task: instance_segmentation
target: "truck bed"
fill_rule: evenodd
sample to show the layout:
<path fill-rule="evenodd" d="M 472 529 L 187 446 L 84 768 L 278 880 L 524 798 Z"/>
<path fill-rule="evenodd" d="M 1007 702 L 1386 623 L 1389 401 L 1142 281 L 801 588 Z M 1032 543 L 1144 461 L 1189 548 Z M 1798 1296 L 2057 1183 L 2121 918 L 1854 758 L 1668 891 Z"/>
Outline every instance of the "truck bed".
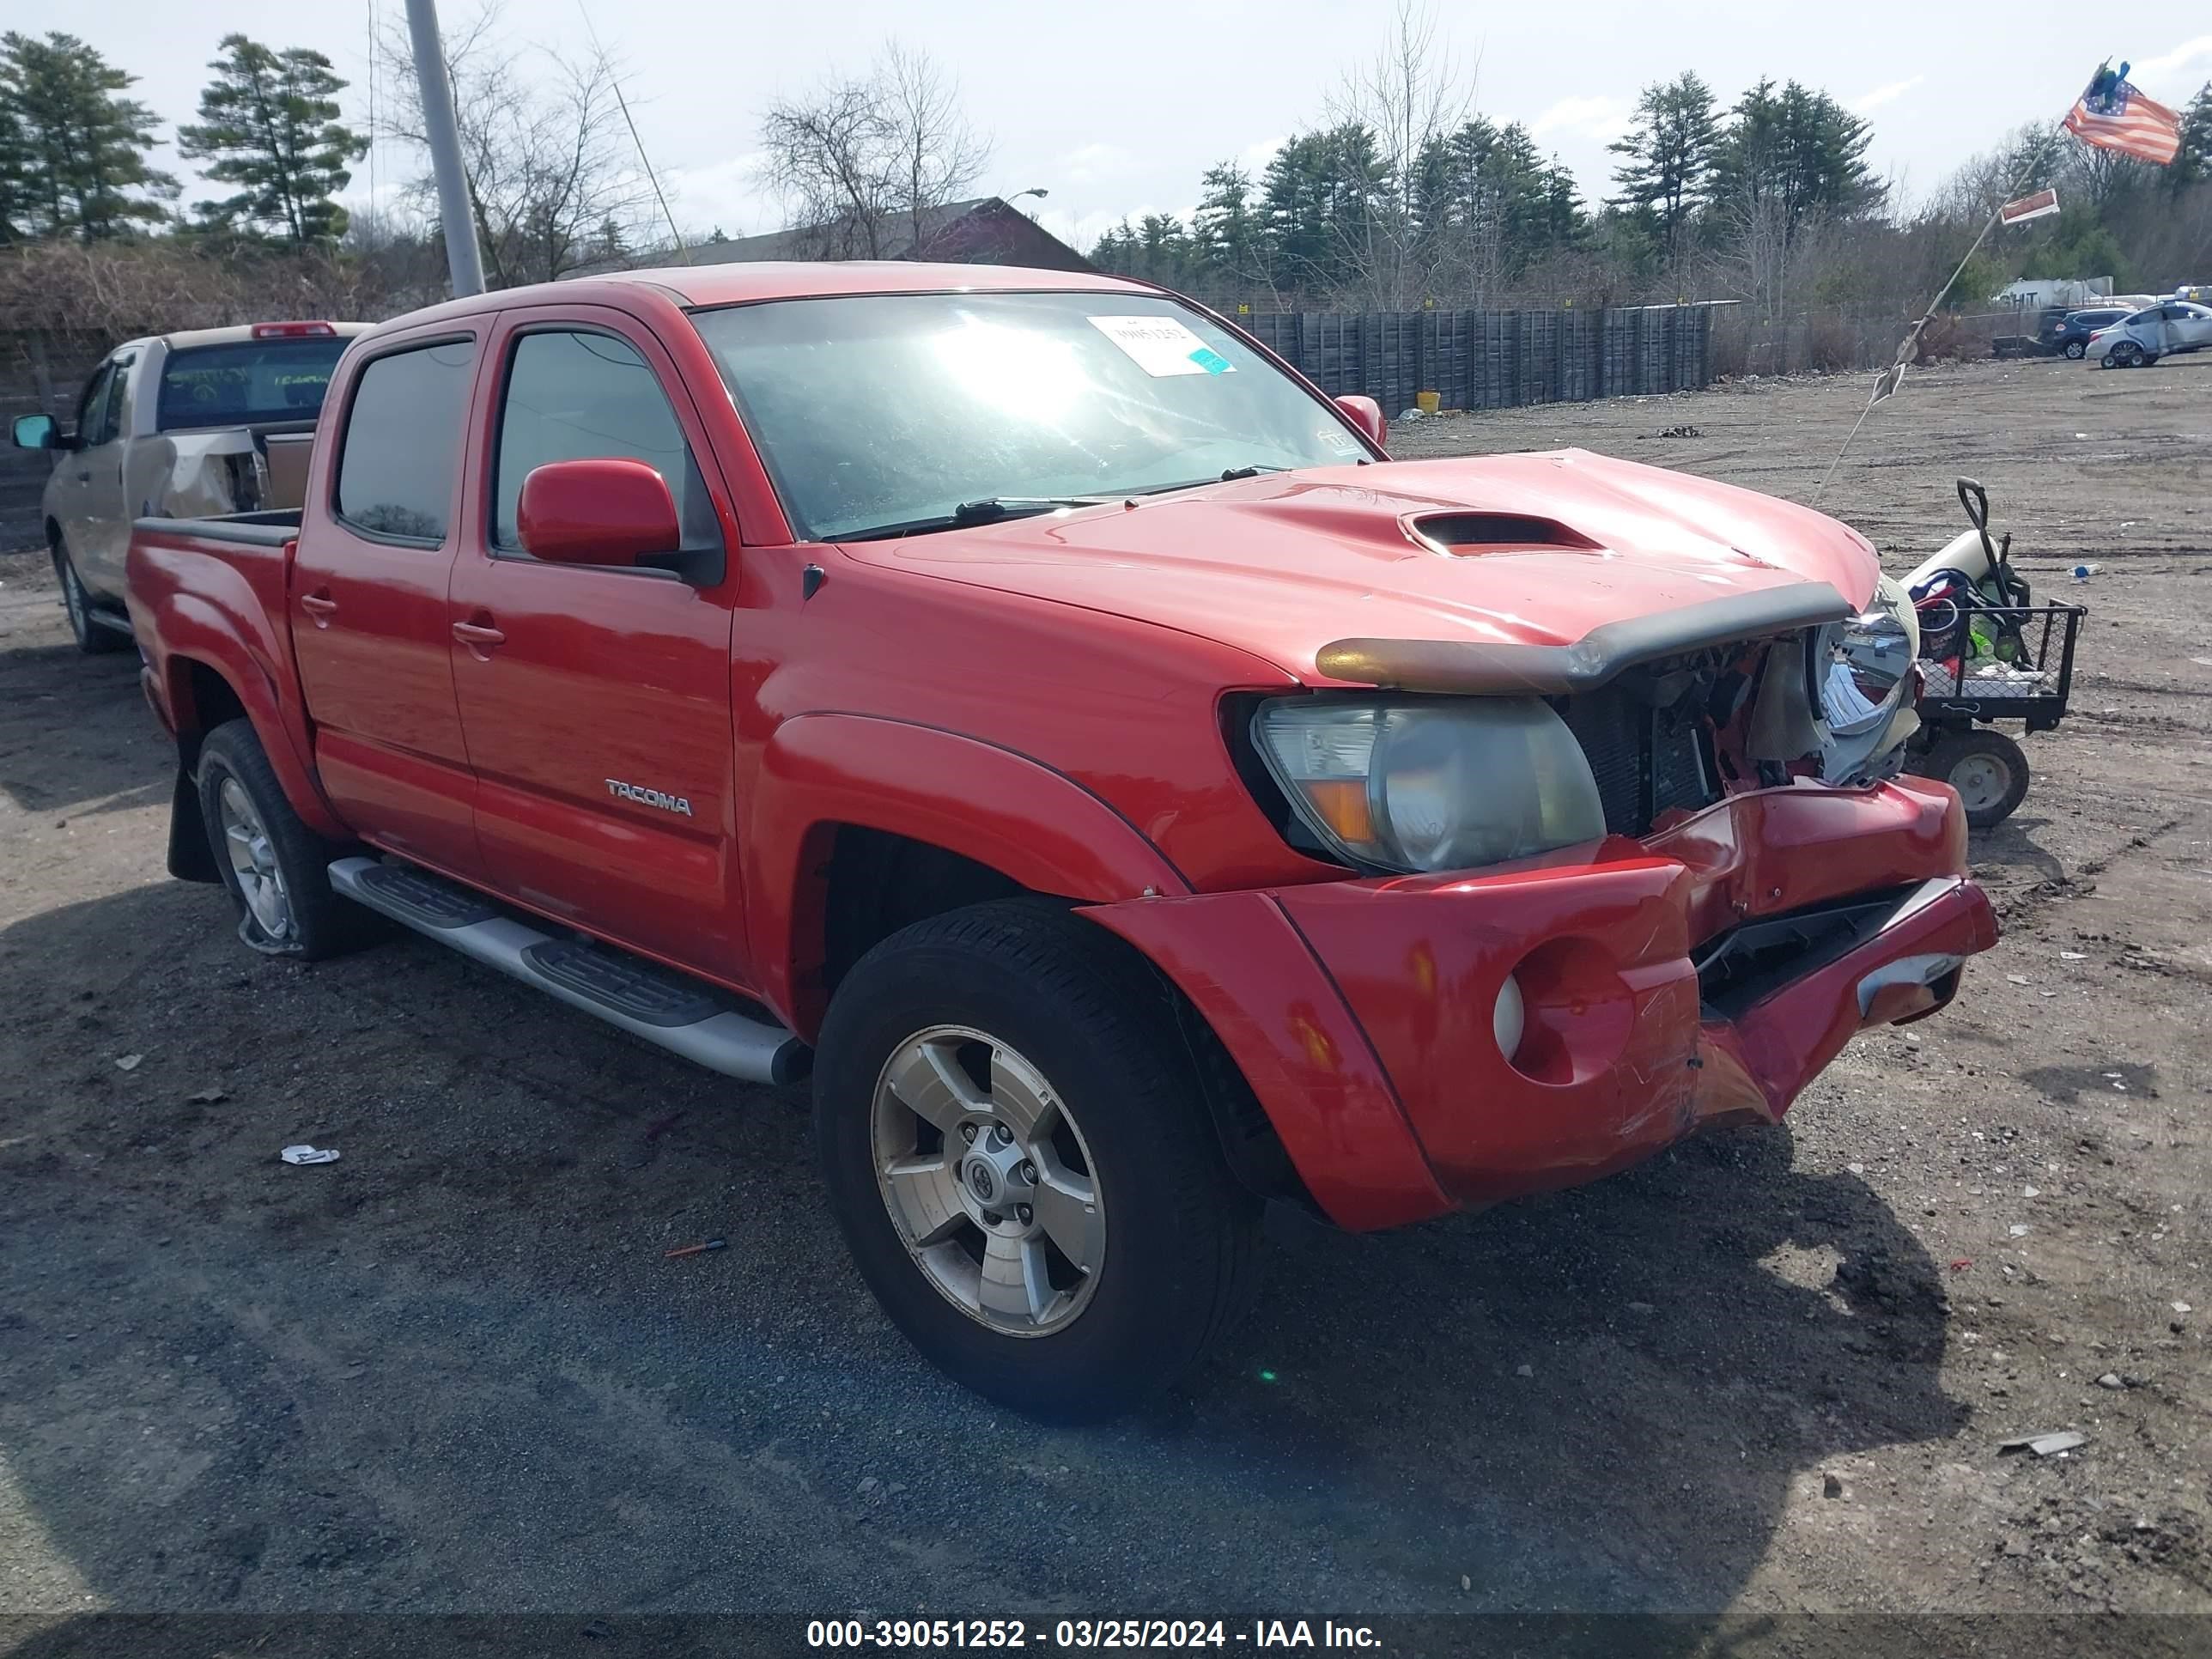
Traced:
<path fill-rule="evenodd" d="M 133 521 L 134 546 L 140 535 L 159 538 L 165 541 L 203 541 L 242 545 L 280 547 L 298 535 L 301 519 L 301 508 L 293 507 L 202 517 L 143 516 Z"/>

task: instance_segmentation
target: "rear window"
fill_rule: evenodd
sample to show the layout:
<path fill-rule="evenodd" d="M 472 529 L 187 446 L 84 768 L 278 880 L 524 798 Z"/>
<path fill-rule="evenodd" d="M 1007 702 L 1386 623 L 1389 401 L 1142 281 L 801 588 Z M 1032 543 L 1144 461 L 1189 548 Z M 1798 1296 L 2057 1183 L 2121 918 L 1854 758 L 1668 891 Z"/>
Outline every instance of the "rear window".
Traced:
<path fill-rule="evenodd" d="M 341 451 L 335 503 L 338 516 L 357 529 L 379 536 L 436 544 L 446 535 L 460 453 L 464 416 L 471 386 L 476 344 L 463 339 L 400 351 L 376 358 L 364 368 L 356 386 Z"/>
<path fill-rule="evenodd" d="M 172 352 L 163 365 L 155 422 L 160 430 L 315 420 L 331 376 L 347 342 L 341 337 L 313 337 L 205 346 Z"/>

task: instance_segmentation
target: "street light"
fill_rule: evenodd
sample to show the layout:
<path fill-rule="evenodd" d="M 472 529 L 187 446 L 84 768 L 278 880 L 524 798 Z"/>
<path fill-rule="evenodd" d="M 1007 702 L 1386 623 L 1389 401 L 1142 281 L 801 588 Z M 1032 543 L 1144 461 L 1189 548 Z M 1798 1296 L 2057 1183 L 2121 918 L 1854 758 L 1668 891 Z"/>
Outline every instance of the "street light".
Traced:
<path fill-rule="evenodd" d="M 1049 192 L 1048 189 L 1042 187 L 1032 187 L 1015 193 L 1006 199 L 1010 203 L 1017 202 L 1024 197 L 1033 196 L 1042 200 L 1048 196 Z"/>

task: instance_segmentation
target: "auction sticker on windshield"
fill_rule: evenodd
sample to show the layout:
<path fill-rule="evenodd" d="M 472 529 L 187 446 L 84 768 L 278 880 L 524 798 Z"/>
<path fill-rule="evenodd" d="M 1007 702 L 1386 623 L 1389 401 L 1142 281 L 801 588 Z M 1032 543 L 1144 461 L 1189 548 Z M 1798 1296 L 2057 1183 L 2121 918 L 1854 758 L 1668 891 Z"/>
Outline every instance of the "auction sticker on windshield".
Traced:
<path fill-rule="evenodd" d="M 1169 317 L 1138 315 L 1090 316 L 1087 319 L 1149 374 L 1157 377 L 1202 374 L 1215 374 L 1234 372 L 1233 365 L 1178 320 Z"/>

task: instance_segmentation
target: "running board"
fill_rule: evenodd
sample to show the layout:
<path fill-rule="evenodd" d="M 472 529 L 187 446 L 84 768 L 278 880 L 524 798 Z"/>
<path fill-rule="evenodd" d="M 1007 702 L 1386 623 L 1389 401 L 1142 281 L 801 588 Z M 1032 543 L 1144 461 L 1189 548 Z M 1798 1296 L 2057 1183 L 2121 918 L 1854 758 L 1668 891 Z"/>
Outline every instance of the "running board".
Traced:
<path fill-rule="evenodd" d="M 556 937 L 507 911 L 473 890 L 405 864 L 351 856 L 330 864 L 329 877 L 336 891 L 464 954 L 684 1059 L 743 1081 L 783 1085 L 805 1077 L 811 1058 L 808 1047 L 781 1027 L 740 1013 L 720 991 L 607 946 Z"/>

